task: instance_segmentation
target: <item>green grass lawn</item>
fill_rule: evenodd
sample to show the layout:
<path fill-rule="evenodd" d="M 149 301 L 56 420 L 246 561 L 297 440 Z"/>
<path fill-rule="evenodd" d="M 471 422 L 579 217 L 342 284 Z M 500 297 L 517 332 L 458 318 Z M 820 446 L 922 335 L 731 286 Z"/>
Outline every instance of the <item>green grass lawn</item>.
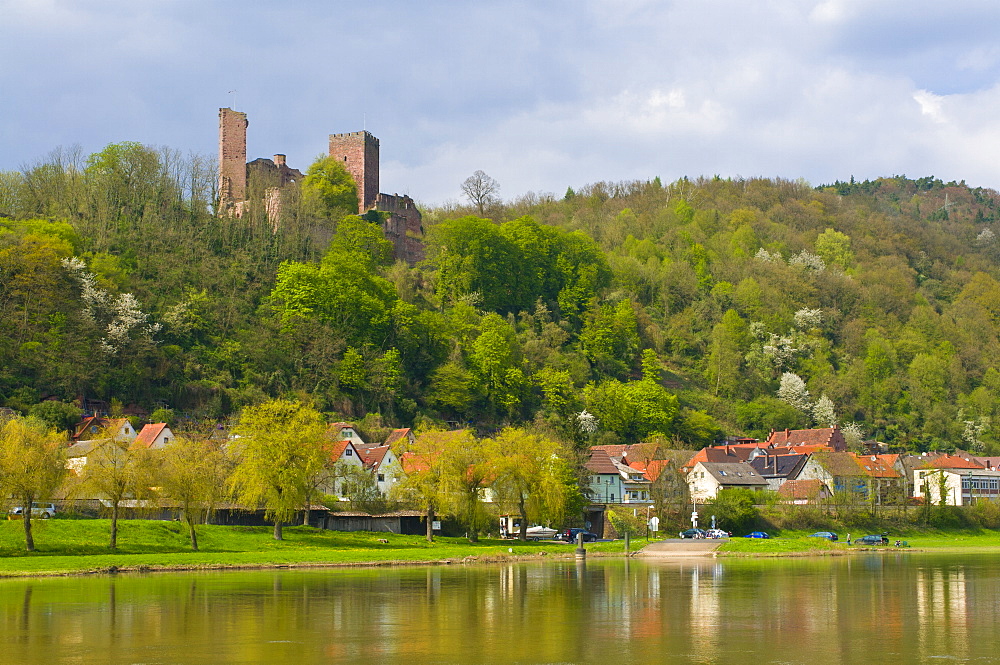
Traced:
<path fill-rule="evenodd" d="M 893 546 L 896 540 L 904 541 L 910 550 L 946 551 L 951 550 L 966 552 L 1000 550 L 1000 531 L 986 530 L 945 531 L 934 529 L 889 533 L 890 546 L 884 547 L 846 545 L 846 533 L 839 533 L 841 540 L 832 542 L 819 538 L 810 538 L 806 532 L 783 532 L 765 540 L 761 539 L 733 538 L 722 545 L 717 551 L 726 554 L 742 555 L 755 553 L 776 555 L 785 553 L 826 554 L 866 550 L 898 550 Z M 852 535 L 854 539 L 869 534 L 855 531 Z"/>
<path fill-rule="evenodd" d="M 52 520 L 32 522 L 37 552 L 28 553 L 24 551 L 23 528 L 20 521 L 0 521 L 0 576 L 32 574 L 51 574 L 120 569 L 175 567 L 260 566 L 303 564 L 358 564 L 388 561 L 421 562 L 477 557 L 524 556 L 571 553 L 575 546 L 553 541 L 520 543 L 516 541 L 485 540 L 471 544 L 464 538 L 438 537 L 430 544 L 421 536 L 404 536 L 384 533 L 327 531 L 308 527 L 285 527 L 283 541 L 272 540 L 272 527 L 251 527 L 204 525 L 198 526 L 199 552 L 191 551 L 185 524 L 177 522 L 141 520 L 119 520 L 118 551 L 112 553 L 108 548 L 110 520 Z"/>

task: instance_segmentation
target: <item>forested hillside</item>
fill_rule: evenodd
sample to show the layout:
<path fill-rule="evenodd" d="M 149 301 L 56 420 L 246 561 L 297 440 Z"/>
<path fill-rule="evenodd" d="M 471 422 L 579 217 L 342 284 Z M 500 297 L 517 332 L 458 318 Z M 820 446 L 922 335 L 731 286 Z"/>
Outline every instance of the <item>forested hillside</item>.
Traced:
<path fill-rule="evenodd" d="M 938 180 L 898 177 L 817 187 L 786 180 L 709 179 L 592 184 L 558 197 L 529 195 L 485 208 L 425 209 L 427 261 L 417 266 L 395 263 L 375 221 L 291 206 L 276 231 L 259 209 L 239 219 L 213 216 L 214 165 L 124 142 L 87 157 L 59 152 L 17 172 L 0 173 L 0 403 L 24 412 L 49 397 L 69 402 L 83 396 L 146 407 L 168 406 L 191 417 L 217 421 L 273 395 L 310 400 L 333 417 L 386 425 L 424 426 L 441 421 L 469 422 L 482 429 L 529 422 L 577 442 L 632 442 L 659 436 L 693 448 L 731 434 L 762 436 L 770 429 L 841 423 L 854 439 L 871 437 L 910 449 L 963 447 L 985 452 L 1000 451 L 1000 374 L 995 363 L 1000 349 L 1000 242 L 994 232 L 1000 200 L 996 192 Z"/>

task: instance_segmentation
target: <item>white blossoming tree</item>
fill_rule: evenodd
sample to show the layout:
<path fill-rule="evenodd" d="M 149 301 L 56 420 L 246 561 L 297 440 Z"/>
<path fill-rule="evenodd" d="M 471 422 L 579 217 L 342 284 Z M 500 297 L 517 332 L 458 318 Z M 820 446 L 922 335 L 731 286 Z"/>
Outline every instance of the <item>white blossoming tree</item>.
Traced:
<path fill-rule="evenodd" d="M 812 413 L 814 421 L 820 426 L 825 427 L 835 427 L 838 423 L 835 406 L 832 400 L 824 393 L 812 407 Z"/>
<path fill-rule="evenodd" d="M 87 270 L 84 262 L 76 257 L 61 260 L 63 265 L 81 287 L 81 298 L 84 304 L 82 314 L 100 330 L 103 336 L 98 343 L 101 350 L 110 357 L 120 354 L 132 341 L 143 341 L 154 344 L 153 336 L 160 330 L 160 324 L 149 321 L 149 315 L 143 312 L 137 299 L 132 293 L 125 293 L 115 296 L 98 286 L 96 276 Z"/>
<path fill-rule="evenodd" d="M 783 401 L 806 413 L 810 413 L 812 405 L 809 392 L 803 379 L 796 374 L 790 372 L 786 372 L 781 375 L 779 390 L 777 392 L 777 397 Z"/>

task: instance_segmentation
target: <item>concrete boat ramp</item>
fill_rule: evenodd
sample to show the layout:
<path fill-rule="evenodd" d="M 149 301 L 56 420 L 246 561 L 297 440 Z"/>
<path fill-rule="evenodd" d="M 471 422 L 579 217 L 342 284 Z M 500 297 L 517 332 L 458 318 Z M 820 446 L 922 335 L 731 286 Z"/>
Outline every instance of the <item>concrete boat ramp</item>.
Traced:
<path fill-rule="evenodd" d="M 714 556 L 715 550 L 726 541 L 721 539 L 670 539 L 651 543 L 638 552 L 635 556 L 654 558 L 695 557 L 709 557 Z"/>

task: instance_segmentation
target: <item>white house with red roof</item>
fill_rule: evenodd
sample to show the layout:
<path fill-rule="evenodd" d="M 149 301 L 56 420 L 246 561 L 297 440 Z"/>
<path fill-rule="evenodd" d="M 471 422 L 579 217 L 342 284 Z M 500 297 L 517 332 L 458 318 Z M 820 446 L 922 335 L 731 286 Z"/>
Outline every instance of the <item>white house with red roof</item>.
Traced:
<path fill-rule="evenodd" d="M 343 472 L 346 467 L 350 469 L 364 469 L 364 460 L 358 450 L 350 440 L 342 440 L 332 443 L 330 450 L 330 457 L 335 471 L 329 475 L 326 482 L 320 485 L 318 489 L 326 494 L 334 495 L 346 501 L 342 494 Z"/>
<path fill-rule="evenodd" d="M 104 435 L 109 435 L 115 439 L 132 441 L 137 437 L 137 433 L 127 418 L 120 418 L 110 419 L 97 416 L 90 416 L 75 425 L 73 434 L 71 438 L 75 442 L 93 441 Z"/>
<path fill-rule="evenodd" d="M 359 450 L 364 465 L 375 477 L 379 491 L 386 497 L 390 489 L 402 478 L 402 468 L 398 458 L 389 444 L 364 448 Z"/>
<path fill-rule="evenodd" d="M 342 422 L 338 422 L 330 425 L 327 431 L 331 438 L 338 440 L 346 440 L 351 442 L 356 448 L 365 446 L 366 444 L 355 428 L 352 423 Z"/>
<path fill-rule="evenodd" d="M 157 423 L 153 424 L 146 424 L 135 439 L 132 446 L 139 446 L 151 449 L 162 449 L 174 439 L 174 435 L 166 423 Z"/>
<path fill-rule="evenodd" d="M 980 500 L 987 499 L 995 501 L 1000 497 L 1000 471 L 986 468 L 978 462 L 958 456 L 943 455 L 931 460 L 922 467 L 914 470 L 913 496 L 922 498 L 934 504 L 940 504 L 943 495 L 945 505 L 971 505 Z"/>
<path fill-rule="evenodd" d="M 411 428 L 399 428 L 392 431 L 387 438 L 384 444 L 396 448 L 408 449 L 413 446 L 416 440 Z"/>

